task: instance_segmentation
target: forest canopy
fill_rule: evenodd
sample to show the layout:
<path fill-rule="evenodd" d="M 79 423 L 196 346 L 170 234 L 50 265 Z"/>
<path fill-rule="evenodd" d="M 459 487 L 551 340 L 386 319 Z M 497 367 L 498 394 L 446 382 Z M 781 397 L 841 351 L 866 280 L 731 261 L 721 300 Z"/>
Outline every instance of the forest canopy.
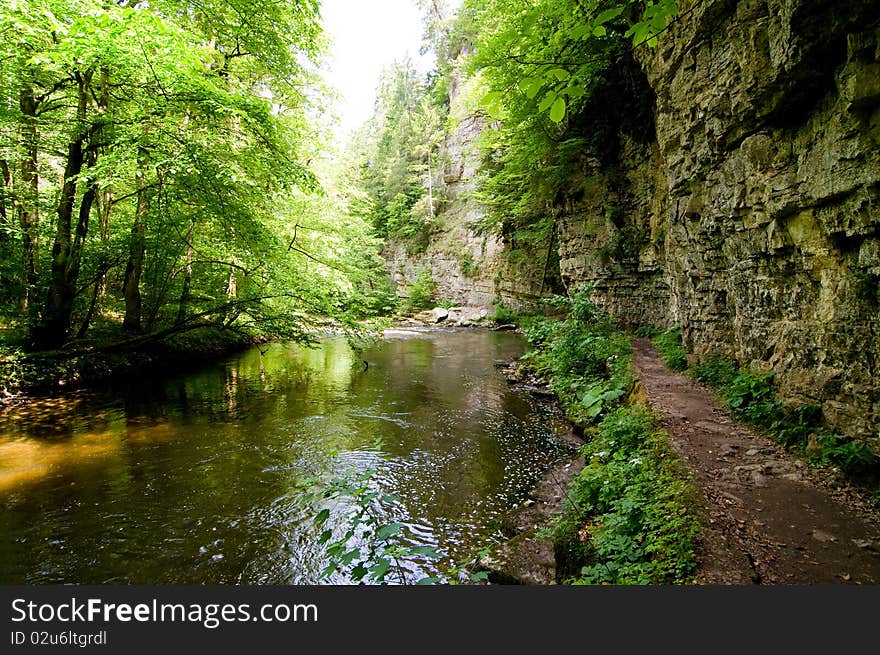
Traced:
<path fill-rule="evenodd" d="M 347 318 L 352 307 L 369 310 L 368 285 L 379 263 L 378 246 L 365 223 L 349 216 L 346 194 L 327 188 L 331 177 L 316 174 L 327 137 L 320 129 L 321 85 L 315 72 L 323 41 L 316 0 L 294 0 L 258 4 L 249 0 L 197 1 L 10 0 L 0 10 L 0 299 L 4 313 L 17 320 L 21 342 L 34 349 L 51 349 L 88 337 L 93 329 L 122 327 L 129 334 L 186 329 L 208 323 L 287 336 L 302 335 L 315 317 Z"/>

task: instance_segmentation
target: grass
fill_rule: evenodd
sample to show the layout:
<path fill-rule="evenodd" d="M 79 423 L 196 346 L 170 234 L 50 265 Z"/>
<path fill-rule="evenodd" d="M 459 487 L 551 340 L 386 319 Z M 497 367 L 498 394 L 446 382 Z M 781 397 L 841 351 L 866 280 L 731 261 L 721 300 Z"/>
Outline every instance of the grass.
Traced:
<path fill-rule="evenodd" d="M 662 332 L 654 336 L 652 340 L 654 345 L 661 357 L 670 369 L 677 372 L 681 372 L 687 369 L 688 365 L 686 354 L 682 344 L 680 326 L 677 326 L 670 330 Z"/>

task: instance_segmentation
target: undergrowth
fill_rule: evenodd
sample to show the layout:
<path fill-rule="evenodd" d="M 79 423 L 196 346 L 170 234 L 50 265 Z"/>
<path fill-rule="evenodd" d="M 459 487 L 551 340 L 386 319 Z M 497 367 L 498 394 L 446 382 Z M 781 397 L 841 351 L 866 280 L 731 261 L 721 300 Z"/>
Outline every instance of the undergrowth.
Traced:
<path fill-rule="evenodd" d="M 689 582 L 696 568 L 694 549 L 700 527 L 686 500 L 691 493 L 689 477 L 682 463 L 671 451 L 666 434 L 657 430 L 654 417 L 641 404 L 616 408 L 593 430 L 585 451 L 588 464 L 574 481 L 569 494 L 570 501 L 556 528 L 557 564 L 564 581 L 577 584 L 680 584 Z"/>
<path fill-rule="evenodd" d="M 672 329 L 658 334 L 652 339 L 654 345 L 661 357 L 670 369 L 677 372 L 681 372 L 687 369 L 688 364 L 685 351 L 682 344 L 680 326 L 677 326 Z"/>
<path fill-rule="evenodd" d="M 566 319 L 534 318 L 524 322 L 524 332 L 533 349 L 523 359 L 525 365 L 549 381 L 571 421 L 582 429 L 588 442 L 583 450 L 588 464 L 572 483 L 564 512 L 552 529 L 560 581 L 577 584 L 664 584 L 688 582 L 695 568 L 694 546 L 699 524 L 688 509 L 690 482 L 683 464 L 670 450 L 665 434 L 657 430 L 652 416 L 643 406 L 625 404 L 634 384 L 630 368 L 631 352 L 628 337 L 589 301 L 590 287 L 581 287 L 569 299 L 556 298 L 555 309 L 566 313 Z"/>
<path fill-rule="evenodd" d="M 499 300 L 493 303 L 494 311 L 488 318 L 493 322 L 500 325 L 518 325 L 520 321 L 520 316 L 514 311 L 507 307 Z"/>
<path fill-rule="evenodd" d="M 436 287 L 436 283 L 433 279 L 429 270 L 423 268 L 418 273 L 417 277 L 410 285 L 408 291 L 409 296 L 405 308 L 409 311 L 414 311 L 433 307 L 435 302 Z"/>
<path fill-rule="evenodd" d="M 589 287 L 582 287 L 569 298 L 555 300 L 556 308 L 567 310 L 568 316 L 562 321 L 550 318 L 534 319 L 524 325 L 525 336 L 534 349 L 522 358 L 528 367 L 550 382 L 551 387 L 561 400 L 569 419 L 577 425 L 587 425 L 595 421 L 605 411 L 619 405 L 632 386 L 633 381 L 629 366 L 631 355 L 630 344 L 625 334 L 614 327 L 608 317 L 598 311 L 589 298 Z"/>

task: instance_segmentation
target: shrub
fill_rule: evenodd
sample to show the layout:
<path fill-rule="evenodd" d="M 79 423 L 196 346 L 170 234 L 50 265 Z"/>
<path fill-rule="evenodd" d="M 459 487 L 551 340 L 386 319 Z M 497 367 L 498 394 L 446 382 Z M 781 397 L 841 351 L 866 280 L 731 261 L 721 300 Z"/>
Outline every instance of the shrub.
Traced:
<path fill-rule="evenodd" d="M 411 310 L 427 309 L 433 306 L 436 289 L 436 284 L 428 270 L 423 268 L 419 272 L 415 280 L 410 286 L 408 290 L 409 296 L 408 305 Z"/>
<path fill-rule="evenodd" d="M 662 332 L 652 326 L 645 325 L 639 327 L 634 331 L 634 335 L 637 337 L 653 339 Z"/>
<path fill-rule="evenodd" d="M 653 342 L 658 352 L 669 368 L 679 372 L 684 371 L 687 367 L 687 360 L 685 351 L 682 345 L 680 326 L 676 326 L 670 330 L 661 333 L 654 338 Z"/>
<path fill-rule="evenodd" d="M 688 582 L 696 567 L 694 551 L 699 524 L 685 501 L 691 490 L 688 476 L 669 448 L 665 435 L 656 431 L 654 419 L 643 406 L 617 408 L 600 423 L 585 451 L 588 464 L 574 481 L 565 511 L 555 531 L 557 550 L 565 549 L 563 577 L 576 584 L 667 584 Z"/>
<path fill-rule="evenodd" d="M 475 262 L 472 255 L 470 253 L 466 253 L 461 257 L 460 264 L 460 269 L 463 276 L 469 278 L 474 278 L 478 276 L 479 272 L 479 267 Z"/>
<path fill-rule="evenodd" d="M 719 358 L 711 357 L 694 365 L 691 369 L 692 376 L 698 381 L 712 386 L 718 388 L 723 388 L 729 386 L 737 374 L 737 366 L 735 362 Z"/>
<path fill-rule="evenodd" d="M 498 324 L 517 324 L 518 320 L 518 316 L 516 312 L 508 308 L 499 300 L 493 303 L 494 310 L 492 315 L 490 316 L 490 320 Z"/>

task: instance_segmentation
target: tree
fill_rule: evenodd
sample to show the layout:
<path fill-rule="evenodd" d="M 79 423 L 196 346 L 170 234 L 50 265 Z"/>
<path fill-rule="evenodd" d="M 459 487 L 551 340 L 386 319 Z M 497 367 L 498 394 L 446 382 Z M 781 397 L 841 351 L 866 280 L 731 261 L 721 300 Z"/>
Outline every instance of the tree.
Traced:
<path fill-rule="evenodd" d="M 33 348 L 62 348 L 72 337 L 84 338 L 92 322 L 101 320 L 102 331 L 113 330 L 115 312 L 123 312 L 126 331 L 161 334 L 211 323 L 233 330 L 302 337 L 317 315 L 346 319 L 345 301 L 369 256 L 330 266 L 337 243 L 320 239 L 303 240 L 300 217 L 290 214 L 290 206 L 309 214 L 326 201 L 308 164 L 322 148 L 322 137 L 309 124 L 317 85 L 310 63 L 320 51 L 321 36 L 316 3 L 311 0 L 281 0 L 266 5 L 246 0 L 115 2 L 100 0 L 13 0 L 0 10 L 0 207 L 0 275 L 17 282 Z M 374 251 L 359 222 L 336 213 L 350 246 Z"/>
<path fill-rule="evenodd" d="M 435 215 L 435 196 L 433 187 L 434 161 L 443 138 L 446 107 L 438 104 L 429 81 L 421 80 L 409 59 L 396 64 L 384 72 L 380 82 L 374 115 L 365 126 L 360 145 L 362 166 L 361 183 L 372 200 L 371 220 L 378 235 L 409 239 L 415 238 L 429 229 Z M 418 202 L 427 195 L 425 207 L 419 207 Z"/>

